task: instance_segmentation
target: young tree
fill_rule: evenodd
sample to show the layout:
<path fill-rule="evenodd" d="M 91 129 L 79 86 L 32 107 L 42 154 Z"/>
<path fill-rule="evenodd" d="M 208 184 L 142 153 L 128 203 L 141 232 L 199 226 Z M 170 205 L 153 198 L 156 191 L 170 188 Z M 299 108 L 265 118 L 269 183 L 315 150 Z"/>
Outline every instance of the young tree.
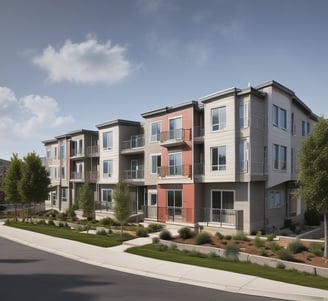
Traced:
<path fill-rule="evenodd" d="M 117 221 L 120 223 L 121 227 L 121 237 L 122 239 L 123 231 L 123 226 L 126 222 L 130 216 L 131 214 L 130 194 L 128 185 L 121 180 L 116 184 L 116 187 L 113 193 L 113 198 L 115 202 L 114 205 L 114 215 Z"/>
<path fill-rule="evenodd" d="M 22 163 L 22 174 L 21 179 L 19 183 L 19 189 L 21 197 L 23 203 L 31 203 L 35 204 L 40 203 L 44 201 L 48 198 L 48 192 L 50 181 L 47 172 L 45 168 L 42 164 L 40 157 L 33 152 L 27 155 L 24 159 Z"/>
<path fill-rule="evenodd" d="M 17 221 L 17 204 L 21 203 L 21 197 L 19 189 L 19 183 L 21 179 L 22 169 L 22 163 L 17 154 L 13 154 L 11 160 L 10 164 L 8 168 L 4 182 L 4 188 L 5 198 L 7 202 L 14 204 L 15 210 L 15 218 Z"/>
<path fill-rule="evenodd" d="M 325 240 L 324 257 L 328 258 L 328 120 L 321 117 L 314 129 L 307 137 L 304 141 L 299 153 L 300 163 L 300 172 L 298 176 L 298 182 L 299 186 L 298 191 L 299 195 L 304 199 L 308 208 L 315 209 L 324 216 L 324 224 Z"/>
<path fill-rule="evenodd" d="M 93 191 L 92 191 L 90 183 L 86 182 L 80 187 L 79 192 L 78 199 L 80 208 L 83 210 L 83 215 L 87 217 L 87 220 L 91 219 L 93 217 L 94 213 L 94 208 Z"/>

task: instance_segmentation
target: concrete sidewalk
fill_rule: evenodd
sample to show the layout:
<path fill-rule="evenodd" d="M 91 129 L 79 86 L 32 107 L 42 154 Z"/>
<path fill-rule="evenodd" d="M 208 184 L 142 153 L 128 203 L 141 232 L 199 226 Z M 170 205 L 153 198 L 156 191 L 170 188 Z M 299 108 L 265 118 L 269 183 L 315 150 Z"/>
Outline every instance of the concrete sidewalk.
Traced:
<path fill-rule="evenodd" d="M 86 263 L 123 272 L 149 277 L 176 282 L 199 286 L 231 292 L 277 298 L 286 300 L 313 301 L 328 301 L 328 291 L 283 283 L 252 276 L 244 275 L 212 269 L 197 267 L 189 265 L 169 262 L 133 255 L 124 252 L 125 249 L 133 245 L 142 245 L 151 243 L 151 237 L 134 239 L 121 246 L 109 248 L 103 248 L 67 240 L 5 226 L 0 222 L 0 236 L 28 246 Z"/>

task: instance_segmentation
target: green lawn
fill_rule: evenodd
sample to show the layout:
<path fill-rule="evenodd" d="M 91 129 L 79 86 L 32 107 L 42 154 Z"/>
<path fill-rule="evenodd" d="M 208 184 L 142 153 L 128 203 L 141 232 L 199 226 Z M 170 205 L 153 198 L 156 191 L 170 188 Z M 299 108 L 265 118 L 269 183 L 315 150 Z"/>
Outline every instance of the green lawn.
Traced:
<path fill-rule="evenodd" d="M 5 225 L 17 228 L 35 232 L 61 238 L 68 239 L 84 243 L 102 247 L 112 247 L 121 244 L 121 238 L 120 234 L 111 234 L 107 236 L 101 235 L 90 234 L 80 233 L 79 232 L 66 227 L 60 227 L 41 224 L 34 224 L 19 222 L 10 222 Z M 123 240 L 128 240 L 133 238 L 126 234 L 123 235 Z"/>
<path fill-rule="evenodd" d="M 162 260 L 194 265 L 209 268 L 222 270 L 255 276 L 277 281 L 328 290 L 328 279 L 326 278 L 316 276 L 306 273 L 299 272 L 294 270 L 288 270 L 273 268 L 245 262 L 231 261 L 220 257 L 208 256 L 193 252 L 187 252 L 169 248 L 165 250 L 158 245 L 151 244 L 139 247 L 132 247 L 126 251 L 129 253 Z"/>

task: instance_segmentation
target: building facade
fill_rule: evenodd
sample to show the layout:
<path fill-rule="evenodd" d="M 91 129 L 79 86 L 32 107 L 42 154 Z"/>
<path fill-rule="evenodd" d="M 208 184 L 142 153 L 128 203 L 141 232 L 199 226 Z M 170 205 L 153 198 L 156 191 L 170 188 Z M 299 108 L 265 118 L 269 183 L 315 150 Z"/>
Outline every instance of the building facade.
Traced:
<path fill-rule="evenodd" d="M 51 177 L 53 193 L 48 202 L 55 198 L 57 205 L 58 194 L 76 203 L 78 185 L 88 179 L 93 181 L 97 211 L 111 213 L 115 201 L 112 197 L 113 189 L 120 178 L 129 183 L 133 213 L 141 213 L 144 219 L 151 221 L 206 227 L 235 231 L 241 230 L 250 233 L 258 230 L 273 231 L 296 220 L 302 221 L 305 208 L 303 203 L 296 195 L 296 178 L 299 171 L 297 153 L 302 141 L 313 128 L 318 117 L 289 89 L 274 80 L 261 85 L 244 89 L 233 88 L 211 94 L 196 101 L 191 101 L 142 113 L 143 122 L 117 120 L 97 125 L 98 132 L 83 131 L 73 132 L 44 142 L 47 152 L 47 164 Z M 95 156 L 74 154 L 85 147 L 97 149 Z M 61 200 L 60 210 L 67 208 Z M 62 158 L 64 148 L 69 156 Z M 86 139 L 91 135 L 95 140 Z"/>

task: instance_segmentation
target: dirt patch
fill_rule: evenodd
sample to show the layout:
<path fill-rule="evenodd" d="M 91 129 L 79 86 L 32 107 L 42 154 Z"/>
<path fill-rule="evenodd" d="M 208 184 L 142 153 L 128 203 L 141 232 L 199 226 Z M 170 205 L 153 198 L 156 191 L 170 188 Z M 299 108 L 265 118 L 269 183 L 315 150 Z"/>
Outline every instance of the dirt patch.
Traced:
<path fill-rule="evenodd" d="M 257 247 L 254 240 L 247 241 L 237 240 L 220 240 L 213 235 L 211 244 L 205 244 L 202 246 L 206 246 L 218 248 L 225 249 L 227 245 L 232 244 L 238 244 L 241 252 L 261 256 L 265 256 L 271 258 L 278 258 L 278 257 L 275 251 L 271 249 L 273 242 L 267 241 L 263 241 L 263 246 Z M 328 268 L 328 260 L 321 256 L 317 256 L 307 250 L 305 250 L 299 253 L 293 254 L 293 261 L 310 265 L 321 267 Z M 186 239 L 182 239 L 178 237 L 174 237 L 172 241 L 184 244 L 195 245 L 195 238 Z M 275 240 L 274 242 L 282 248 L 286 248 L 289 243 L 285 240 Z M 308 242 L 302 242 L 306 249 L 310 246 Z"/>

